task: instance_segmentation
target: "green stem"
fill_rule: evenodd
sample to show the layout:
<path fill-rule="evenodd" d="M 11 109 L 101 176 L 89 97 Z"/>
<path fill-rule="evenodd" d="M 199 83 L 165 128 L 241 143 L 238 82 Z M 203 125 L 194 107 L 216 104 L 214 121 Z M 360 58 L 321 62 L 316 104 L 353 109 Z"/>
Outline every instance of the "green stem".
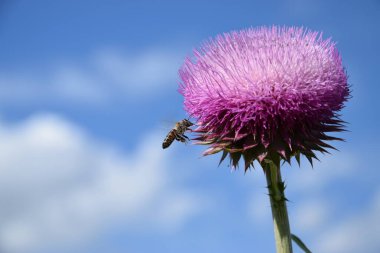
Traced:
<path fill-rule="evenodd" d="M 286 204 L 286 200 L 284 192 L 284 184 L 282 181 L 280 171 L 280 161 L 276 162 L 270 162 L 266 168 L 265 172 L 269 191 L 274 228 L 275 239 L 276 243 L 276 253 L 292 253 L 291 235 L 287 210 Z"/>

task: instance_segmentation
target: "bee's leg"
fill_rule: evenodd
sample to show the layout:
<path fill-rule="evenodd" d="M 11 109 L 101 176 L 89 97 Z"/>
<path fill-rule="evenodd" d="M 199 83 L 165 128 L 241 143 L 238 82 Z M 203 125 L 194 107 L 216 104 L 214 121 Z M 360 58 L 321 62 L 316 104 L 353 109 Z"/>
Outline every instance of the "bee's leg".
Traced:
<path fill-rule="evenodd" d="M 175 134 L 175 140 L 180 141 L 181 141 L 181 137 L 177 134 Z"/>
<path fill-rule="evenodd" d="M 183 138 L 183 136 L 179 136 L 180 140 L 178 141 L 182 142 L 186 142 L 186 140 L 187 139 Z"/>
<path fill-rule="evenodd" d="M 186 136 L 187 135 L 182 134 L 179 136 L 181 140 L 179 141 L 187 143 L 187 142 L 191 140 Z"/>
<path fill-rule="evenodd" d="M 176 134 L 175 137 L 176 140 L 182 142 L 186 142 L 186 140 L 182 135 Z"/>
<path fill-rule="evenodd" d="M 190 141 L 189 137 L 185 136 L 187 135 L 182 135 L 182 137 L 183 137 L 188 141 Z"/>

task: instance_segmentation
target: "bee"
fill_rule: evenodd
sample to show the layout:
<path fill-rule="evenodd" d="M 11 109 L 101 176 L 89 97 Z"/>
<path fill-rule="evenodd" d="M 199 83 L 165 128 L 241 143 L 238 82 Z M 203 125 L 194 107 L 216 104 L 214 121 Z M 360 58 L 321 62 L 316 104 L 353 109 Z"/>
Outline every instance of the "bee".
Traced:
<path fill-rule="evenodd" d="M 189 130 L 191 130 L 190 127 L 190 126 L 195 125 L 187 119 L 183 119 L 175 124 L 174 128 L 168 133 L 162 144 L 162 148 L 164 149 L 169 147 L 173 142 L 175 140 L 182 142 L 185 142 L 190 140 L 184 133 Z"/>

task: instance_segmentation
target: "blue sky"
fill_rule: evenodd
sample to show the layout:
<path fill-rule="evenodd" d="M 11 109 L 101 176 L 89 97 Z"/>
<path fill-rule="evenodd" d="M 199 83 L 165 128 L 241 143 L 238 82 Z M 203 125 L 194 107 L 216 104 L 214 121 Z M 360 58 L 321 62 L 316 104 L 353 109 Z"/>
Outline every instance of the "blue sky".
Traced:
<path fill-rule="evenodd" d="M 302 26 L 322 32 L 336 42 L 349 76 L 353 97 L 342 112 L 343 119 L 349 122 L 347 132 L 338 134 L 347 141 L 333 144 L 340 149 L 329 155 L 321 155 L 313 170 L 304 162 L 301 166 L 283 167 L 283 176 L 287 184 L 288 204 L 292 231 L 299 236 L 316 252 L 363 252 L 374 253 L 380 251 L 380 203 L 379 166 L 376 158 L 379 153 L 379 83 L 380 1 L 159 1 L 3 1 L 0 7 L 0 252 L 10 253 L 123 252 L 275 252 L 269 201 L 266 194 L 264 173 L 258 168 L 246 174 L 241 170 L 232 173 L 225 163 L 217 167 L 219 157 L 201 157 L 202 147 L 176 144 L 163 152 L 161 144 L 172 123 L 186 117 L 177 88 L 178 78 L 177 72 L 184 58 L 204 40 L 223 32 L 262 25 Z"/>

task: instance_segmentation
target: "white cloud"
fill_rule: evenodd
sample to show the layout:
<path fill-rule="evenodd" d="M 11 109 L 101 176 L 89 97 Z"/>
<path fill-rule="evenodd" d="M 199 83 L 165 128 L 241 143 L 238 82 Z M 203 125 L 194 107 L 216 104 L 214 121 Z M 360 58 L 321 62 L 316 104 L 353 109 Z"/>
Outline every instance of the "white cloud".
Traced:
<path fill-rule="evenodd" d="M 311 199 L 295 204 L 294 211 L 291 216 L 295 218 L 291 221 L 294 228 L 302 233 L 307 232 L 314 231 L 312 232 L 319 231 L 327 222 L 329 217 L 329 213 L 331 210 L 331 206 L 326 200 L 318 199 Z"/>
<path fill-rule="evenodd" d="M 309 213 L 311 220 L 307 222 L 318 223 L 317 220 L 322 219 L 327 211 L 328 204 L 320 200 L 325 188 L 330 184 L 336 183 L 336 180 L 349 177 L 353 175 L 358 166 L 358 160 L 355 155 L 346 151 L 344 152 L 336 152 L 332 155 L 320 156 L 321 162 L 314 162 L 314 168 L 312 168 L 306 159 L 301 159 L 301 169 L 296 162 L 292 160 L 292 166 L 285 165 L 281 167 L 282 177 L 286 185 L 286 196 L 291 201 L 290 203 L 295 209 L 298 215 Z M 258 196 L 254 195 L 248 203 L 248 210 L 257 209 L 263 204 L 262 201 L 270 203 L 265 191 Z M 248 183 L 258 185 L 262 187 L 266 187 L 265 175 L 261 173 L 261 167 L 257 163 L 255 173 L 260 172 L 250 178 L 253 181 L 247 181 Z M 254 219 L 259 220 L 262 218 L 259 213 L 258 216 L 253 216 Z M 313 211 L 313 214 L 306 212 L 306 209 Z M 319 199 L 310 200 L 311 196 Z M 300 198 L 296 200 L 294 198 L 295 195 Z M 307 220 L 306 215 L 303 219 Z"/>
<path fill-rule="evenodd" d="M 332 155 L 320 156 L 321 162 L 316 162 L 312 170 L 305 160 L 299 169 L 297 164 L 291 168 L 283 168 L 284 177 L 288 186 L 287 197 L 292 201 L 288 204 L 290 212 L 291 225 L 295 233 L 302 238 L 307 238 L 305 241 L 314 252 L 329 253 L 348 253 L 363 252 L 374 253 L 380 251 L 380 242 L 378 239 L 380 232 L 380 189 L 367 193 L 372 195 L 375 191 L 374 198 L 367 203 L 363 200 L 355 213 L 351 215 L 347 215 L 346 208 L 339 207 L 342 202 L 339 197 L 326 191 L 339 183 L 345 181 L 349 182 L 355 178 L 362 168 L 359 163 L 361 159 L 357 152 L 345 151 L 332 153 Z M 351 193 L 346 191 L 347 199 Z M 310 237 L 304 237 L 301 235 L 307 235 Z M 342 190 L 347 188 L 342 187 Z"/>
<path fill-rule="evenodd" d="M 0 127 L 0 249 L 6 252 L 28 252 L 39 248 L 80 242 L 90 238 L 109 226 L 123 224 L 130 229 L 156 229 L 170 232 L 178 228 L 190 217 L 199 212 L 201 199 L 193 193 L 171 180 L 170 169 L 165 163 L 167 152 L 162 152 L 161 147 L 152 145 L 161 141 L 156 134 L 148 134 L 137 150 L 131 154 L 126 154 L 118 149 L 95 140 L 86 135 L 82 130 L 61 118 L 50 114 L 45 114 L 33 117 L 25 122 L 15 125 L 8 125 L 3 121 Z"/>
<path fill-rule="evenodd" d="M 155 50 L 148 50 L 138 55 L 125 54 L 112 50 L 104 50 L 97 53 L 95 57 L 96 66 L 101 72 L 105 76 L 112 82 L 116 84 L 123 91 L 130 95 L 143 94 L 153 94 L 167 87 L 175 87 L 177 84 L 177 71 L 181 63 L 181 58 L 178 53 L 174 53 L 169 51 Z"/>
<path fill-rule="evenodd" d="M 176 88 L 178 78 L 177 71 L 180 66 L 183 57 L 179 51 L 156 48 L 129 54 L 122 51 L 113 49 L 96 51 L 86 59 L 73 63 L 68 61 L 64 63 L 53 63 L 47 68 L 40 69 L 36 66 L 30 66 L 28 71 L 18 69 L 6 72 L 0 72 L 0 101 L 4 104 L 24 104 L 50 102 L 75 102 L 84 104 L 91 103 L 98 103 L 103 104 L 112 101 L 117 98 L 129 101 L 136 101 L 136 94 L 139 100 L 157 94 L 170 88 Z"/>
<path fill-rule="evenodd" d="M 292 167 L 288 167 L 282 168 L 283 172 L 283 177 L 288 185 L 288 193 L 291 194 L 298 192 L 308 194 L 313 193 L 318 193 L 324 189 L 328 184 L 333 183 L 338 179 L 341 180 L 352 176 L 358 167 L 358 160 L 357 154 L 347 151 L 339 152 L 333 151 L 332 154 L 323 155 L 319 155 L 320 162 L 314 160 L 314 165 L 313 169 L 305 158 L 301 159 L 301 165 L 300 169 L 294 159 Z"/>
<path fill-rule="evenodd" d="M 253 194 L 252 195 L 248 203 L 248 215 L 252 220 L 254 222 L 259 225 L 267 224 L 267 223 L 271 222 L 271 211 L 270 202 L 268 194 L 264 191 L 267 189 L 263 189 L 263 191 L 257 191 Z"/>
<path fill-rule="evenodd" d="M 73 100 L 78 102 L 82 101 L 89 102 L 105 102 L 113 92 L 112 89 L 113 88 L 107 80 L 100 79 L 96 72 L 89 71 L 77 66 L 61 65 L 51 73 L 51 79 L 48 81 L 51 83 L 52 87 L 48 95 L 60 99 L 68 99 Z M 41 85 L 36 89 L 40 88 Z M 45 97 L 44 99 L 49 99 Z"/>
<path fill-rule="evenodd" d="M 337 253 L 343 253 L 366 252 L 371 253 L 380 252 L 380 242 L 378 239 L 380 232 L 380 189 L 370 204 L 362 204 L 364 200 L 357 209 L 357 213 L 351 216 L 347 215 L 339 215 L 345 213 L 346 209 L 339 207 L 343 200 L 338 197 L 343 195 L 330 194 L 325 190 L 334 188 L 339 183 L 346 181 L 349 182 L 360 173 L 361 166 L 359 166 L 360 156 L 357 152 L 345 151 L 332 153 L 332 155 L 320 156 L 321 162 L 316 162 L 313 169 L 308 165 L 306 160 L 301 162 L 301 169 L 294 163 L 292 167 L 284 166 L 281 170 L 287 186 L 286 196 L 289 200 L 288 207 L 292 231 L 303 239 L 312 250 L 316 252 Z M 259 225 L 266 221 L 270 220 L 270 212 L 269 201 L 264 191 L 260 194 L 254 194 L 252 198 L 248 201 L 247 209 L 250 214 L 252 221 Z M 347 189 L 343 186 L 342 190 Z M 345 194 L 351 194 L 349 191 Z M 370 192 L 367 194 L 374 194 Z"/>
<path fill-rule="evenodd" d="M 332 252 L 337 253 L 354 253 L 358 252 L 375 253 L 380 252 L 380 242 L 379 238 L 380 232 L 380 188 L 369 206 L 361 208 L 359 212 L 341 221 L 337 221 L 326 229 L 317 240 L 316 246 L 317 248 L 316 252 L 324 252 L 328 253 Z"/>

